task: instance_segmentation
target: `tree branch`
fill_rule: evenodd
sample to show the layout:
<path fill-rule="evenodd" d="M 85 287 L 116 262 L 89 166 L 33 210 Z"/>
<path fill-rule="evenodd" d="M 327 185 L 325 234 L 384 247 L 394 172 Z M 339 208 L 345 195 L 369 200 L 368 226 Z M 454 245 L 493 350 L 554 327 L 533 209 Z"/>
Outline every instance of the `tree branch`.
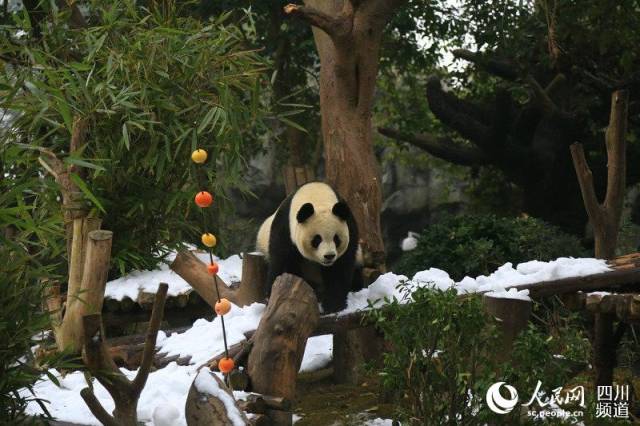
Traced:
<path fill-rule="evenodd" d="M 331 37 L 334 41 L 339 38 L 345 36 L 350 33 L 352 26 L 353 16 L 343 13 L 335 17 L 321 11 L 312 7 L 301 5 L 289 4 L 284 7 L 285 14 L 299 18 L 322 30 Z"/>
<path fill-rule="evenodd" d="M 618 216 L 616 221 L 619 222 L 619 216 L 622 212 L 625 190 L 626 164 L 626 133 L 628 109 L 628 91 L 617 91 L 612 94 L 609 125 L 607 128 L 605 136 L 608 161 L 607 167 L 608 173 L 607 190 L 604 205 L 605 210 L 612 209 Z"/>
<path fill-rule="evenodd" d="M 91 412 L 103 425 L 108 426 L 119 426 L 118 422 L 103 408 L 101 404 L 96 397 L 90 386 L 81 390 L 80 394 L 83 399 L 89 408 Z"/>
<path fill-rule="evenodd" d="M 489 151 L 494 149 L 493 141 L 489 124 L 485 123 L 477 118 L 483 114 L 478 108 L 450 93 L 445 92 L 442 88 L 440 81 L 437 77 L 431 77 L 427 84 L 427 97 L 431 111 L 435 114 L 438 119 L 461 134 L 465 138 L 477 145 L 482 149 Z"/>
<path fill-rule="evenodd" d="M 154 359 L 155 347 L 158 332 L 163 316 L 166 297 L 168 289 L 168 284 L 161 283 L 156 293 L 152 310 L 151 318 L 149 322 L 140 368 L 132 384 L 133 391 L 140 394 L 147 380 L 150 368 Z"/>
<path fill-rule="evenodd" d="M 409 143 L 428 152 L 437 157 L 452 163 L 465 166 L 470 166 L 488 164 L 490 161 L 483 151 L 476 147 L 472 146 L 466 146 L 458 143 L 449 138 L 443 137 L 438 138 L 430 134 L 421 134 L 409 135 L 390 128 L 378 128 L 378 132 L 387 137 Z"/>
<path fill-rule="evenodd" d="M 586 211 L 591 219 L 594 228 L 602 226 L 602 217 L 603 213 L 595 192 L 593 181 L 593 176 L 586 160 L 584 150 L 582 144 L 576 142 L 570 146 L 571 153 L 583 199 Z"/>
<path fill-rule="evenodd" d="M 511 81 L 517 80 L 520 74 L 516 66 L 512 63 L 503 59 L 498 59 L 486 53 L 473 52 L 467 49 L 456 49 L 451 53 L 457 58 L 462 59 L 475 64 L 487 72 L 491 74 L 505 79 Z"/>

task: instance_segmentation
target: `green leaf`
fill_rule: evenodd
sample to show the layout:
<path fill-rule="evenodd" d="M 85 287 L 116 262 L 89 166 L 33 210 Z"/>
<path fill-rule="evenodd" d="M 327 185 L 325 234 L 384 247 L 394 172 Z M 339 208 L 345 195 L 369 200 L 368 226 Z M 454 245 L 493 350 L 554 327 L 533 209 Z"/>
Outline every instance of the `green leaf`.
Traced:
<path fill-rule="evenodd" d="M 126 123 L 123 123 L 122 128 L 122 135 L 123 141 L 127 150 L 130 150 L 130 141 Z"/>
<path fill-rule="evenodd" d="M 106 211 L 100 202 L 89 189 L 83 180 L 76 174 L 72 173 L 70 176 L 72 182 L 76 184 L 83 193 L 102 213 L 106 214 Z"/>
<path fill-rule="evenodd" d="M 279 120 L 291 127 L 295 128 L 305 133 L 308 133 L 308 131 L 303 127 L 289 119 L 284 117 L 279 117 Z"/>
<path fill-rule="evenodd" d="M 101 171 L 107 170 L 103 167 L 99 165 L 91 163 L 83 159 L 70 156 L 64 159 L 65 164 L 71 164 L 86 168 L 88 168 Z"/>

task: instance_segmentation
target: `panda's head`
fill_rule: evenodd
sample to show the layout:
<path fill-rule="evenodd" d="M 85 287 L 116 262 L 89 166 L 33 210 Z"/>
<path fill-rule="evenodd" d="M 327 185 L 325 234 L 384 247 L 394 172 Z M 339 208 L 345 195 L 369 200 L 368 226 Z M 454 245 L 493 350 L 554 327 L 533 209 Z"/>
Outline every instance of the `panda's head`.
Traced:
<path fill-rule="evenodd" d="M 292 236 L 294 243 L 304 258 L 325 266 L 330 266 L 345 253 L 349 244 L 349 230 L 347 222 L 350 212 L 347 206 L 344 202 L 339 201 L 329 207 L 320 208 L 309 202 L 303 204 L 296 213 L 297 226 Z"/>

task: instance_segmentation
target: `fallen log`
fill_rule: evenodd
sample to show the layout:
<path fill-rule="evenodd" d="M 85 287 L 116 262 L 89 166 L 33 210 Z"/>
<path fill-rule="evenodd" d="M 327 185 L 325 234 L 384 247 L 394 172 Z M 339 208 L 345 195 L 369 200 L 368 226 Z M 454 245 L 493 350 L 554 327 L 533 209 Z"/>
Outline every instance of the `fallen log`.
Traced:
<path fill-rule="evenodd" d="M 220 296 L 239 306 L 244 306 L 256 302 L 263 302 L 266 297 L 266 266 L 263 255 L 259 253 L 244 254 L 243 263 L 243 279 L 239 287 L 234 288 L 230 287 L 216 275 Z M 184 250 L 179 252 L 169 267 L 185 280 L 211 307 L 215 307 L 217 296 L 213 279 L 207 272 L 207 266 L 190 251 Z"/>
<path fill-rule="evenodd" d="M 531 298 L 537 298 L 555 295 L 559 295 L 581 291 L 586 292 L 591 292 L 599 290 L 604 290 L 609 291 L 630 285 L 640 283 L 640 267 L 625 269 L 618 269 L 597 274 L 577 277 L 571 277 L 535 283 L 510 286 L 506 289 L 514 288 L 518 290 L 529 290 Z"/>

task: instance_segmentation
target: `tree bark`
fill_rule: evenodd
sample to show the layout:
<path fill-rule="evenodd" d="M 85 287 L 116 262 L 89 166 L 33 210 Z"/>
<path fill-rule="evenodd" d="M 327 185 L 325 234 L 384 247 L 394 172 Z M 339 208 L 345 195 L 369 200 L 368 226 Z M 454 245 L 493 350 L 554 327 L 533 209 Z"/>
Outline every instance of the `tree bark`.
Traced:
<path fill-rule="evenodd" d="M 362 238 L 363 248 L 374 265 L 384 269 L 384 250 L 380 222 L 382 200 L 380 171 L 373 150 L 371 118 L 374 92 L 379 62 L 379 53 L 383 29 L 402 1 L 396 0 L 374 0 L 363 2 L 352 0 L 305 0 L 305 6 L 289 5 L 285 7 L 285 13 L 298 17 L 313 25 L 314 38 L 321 62 L 320 79 L 320 104 L 326 176 L 328 181 L 346 200 L 354 213 Z"/>
<path fill-rule="evenodd" d="M 532 311 L 532 302 L 523 300 L 516 299 L 500 298 L 483 295 L 483 304 L 486 312 L 499 320 L 499 329 L 501 333 L 501 347 L 495 352 L 497 361 L 507 361 L 512 351 L 513 344 L 519 333 L 526 328 Z"/>
<path fill-rule="evenodd" d="M 277 278 L 273 286 L 269 303 L 253 338 L 254 343 L 248 358 L 248 371 L 254 392 L 281 397 L 291 400 L 295 397 L 296 379 L 299 371 L 307 340 L 316 326 L 319 318 L 318 301 L 312 288 L 300 278 L 289 274 L 283 274 Z M 274 424 L 286 424 L 291 422 L 291 413 L 274 412 L 269 414 Z"/>
<path fill-rule="evenodd" d="M 225 426 L 234 426 L 235 424 L 230 415 L 224 402 L 218 397 L 206 393 L 198 389 L 194 382 L 191 386 L 186 400 L 185 413 L 186 421 L 188 426 L 204 426 L 208 425 Z M 221 380 L 216 375 L 205 370 L 201 370 L 197 375 L 204 374 L 210 375 L 220 389 L 225 392 L 233 399 L 233 394 Z M 249 425 L 250 423 L 246 416 L 236 403 L 237 412 L 235 413 L 245 425 Z"/>
<path fill-rule="evenodd" d="M 140 368 L 133 381 L 129 381 L 116 365 L 111 357 L 107 344 L 100 312 L 82 316 L 83 332 L 82 340 L 83 348 L 83 360 L 88 370 L 107 390 L 113 399 L 115 404 L 113 415 L 107 413 L 95 396 L 92 386 L 82 389 L 81 395 L 93 414 L 104 424 L 110 426 L 137 426 L 137 405 L 139 397 L 146 383 L 153 358 L 158 331 L 162 320 L 168 287 L 167 283 L 161 283 L 156 294 L 153 308 L 146 336 Z"/>
<path fill-rule="evenodd" d="M 617 91 L 612 94 L 610 118 L 605 137 L 608 162 L 607 167 L 607 188 L 604 202 L 600 204 L 597 197 L 594 185 L 592 173 L 587 163 L 582 145 L 575 142 L 570 148 L 585 207 L 594 231 L 595 245 L 595 256 L 599 258 L 610 259 L 615 256 L 619 228 L 623 208 L 626 185 L 626 133 L 628 109 L 628 91 Z"/>

